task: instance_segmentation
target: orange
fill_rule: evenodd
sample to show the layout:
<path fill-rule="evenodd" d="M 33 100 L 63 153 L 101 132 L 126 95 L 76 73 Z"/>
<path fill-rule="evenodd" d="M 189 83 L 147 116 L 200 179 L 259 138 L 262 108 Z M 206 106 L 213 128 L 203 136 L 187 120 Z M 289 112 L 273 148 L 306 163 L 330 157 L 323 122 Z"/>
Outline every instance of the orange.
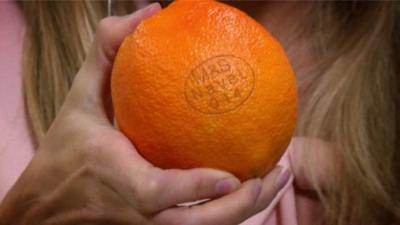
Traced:
<path fill-rule="evenodd" d="M 231 172 L 242 180 L 264 175 L 275 165 L 287 147 L 296 124 L 297 104 L 297 94 L 295 77 L 284 51 L 278 42 L 257 22 L 236 8 L 214 1 L 176 1 L 160 12 L 141 23 L 134 32 L 126 37 L 119 49 L 113 66 L 111 86 L 116 119 L 119 127 L 134 144 L 141 155 L 154 165 L 163 168 L 179 168 L 184 169 L 202 167 L 216 168 Z"/>

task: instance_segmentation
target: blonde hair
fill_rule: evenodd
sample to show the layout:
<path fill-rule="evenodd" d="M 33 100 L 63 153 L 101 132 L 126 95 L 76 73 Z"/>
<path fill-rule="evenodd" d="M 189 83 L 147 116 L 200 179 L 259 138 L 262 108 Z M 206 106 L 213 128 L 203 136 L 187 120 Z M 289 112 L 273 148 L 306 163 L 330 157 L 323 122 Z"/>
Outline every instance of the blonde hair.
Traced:
<path fill-rule="evenodd" d="M 335 160 L 335 172 L 328 174 L 332 176 L 331 183 L 322 189 L 313 181 L 326 212 L 325 219 L 332 224 L 389 224 L 400 217 L 399 173 L 400 152 L 397 148 L 399 137 L 399 121 L 397 117 L 399 110 L 400 71 L 399 50 L 400 20 L 399 5 L 388 2 L 371 2 L 367 3 L 353 2 L 342 3 L 334 2 L 323 2 L 314 4 L 306 18 L 310 29 L 306 34 L 313 43 L 314 53 L 319 60 L 313 69 L 301 80 L 300 87 L 307 87 L 302 90 L 302 110 L 298 131 L 300 135 L 319 138 L 330 142 Z M 312 161 L 312 156 L 304 155 L 305 160 L 308 156 Z"/>
<path fill-rule="evenodd" d="M 301 111 L 297 135 L 323 139 L 331 143 L 336 166 L 338 170 L 332 173 L 333 180 L 327 187 L 323 187 L 314 180 L 314 185 L 323 204 L 325 211 L 324 219 L 326 224 L 345 225 L 363 224 L 376 225 L 388 224 L 400 217 L 400 197 L 398 189 L 400 178 L 400 153 L 396 148 L 399 144 L 399 119 L 396 114 L 400 105 L 399 98 L 400 83 L 399 70 L 400 61 L 398 54 L 400 47 L 398 36 L 400 31 L 399 4 L 388 2 L 363 3 L 357 2 L 319 2 L 310 4 L 299 33 L 307 38 L 315 58 L 315 66 L 303 77 L 299 78 L 301 97 Z M 106 3 L 97 1 L 74 2 L 22 2 L 22 7 L 27 23 L 24 66 L 25 93 L 28 114 L 35 139 L 40 142 L 56 115 L 70 87 L 72 81 L 85 56 L 97 22 L 106 15 Z M 124 14 L 133 10 L 132 6 L 126 2 L 113 2 L 114 14 Z M 306 148 L 314 148 L 310 143 Z M 305 155 L 308 159 L 313 157 Z"/>
<path fill-rule="evenodd" d="M 27 1 L 25 2 L 20 2 L 22 10 L 26 20 L 26 33 L 23 64 L 25 95 L 27 110 L 34 138 L 37 143 L 43 138 L 61 106 L 76 74 L 82 63 L 93 37 L 97 23 L 103 18 L 107 16 L 107 5 L 101 1 L 79 1 L 63 2 L 41 1 Z M 114 10 L 113 14 L 126 14 L 134 10 L 134 6 L 126 1 L 124 2 L 115 2 Z"/>

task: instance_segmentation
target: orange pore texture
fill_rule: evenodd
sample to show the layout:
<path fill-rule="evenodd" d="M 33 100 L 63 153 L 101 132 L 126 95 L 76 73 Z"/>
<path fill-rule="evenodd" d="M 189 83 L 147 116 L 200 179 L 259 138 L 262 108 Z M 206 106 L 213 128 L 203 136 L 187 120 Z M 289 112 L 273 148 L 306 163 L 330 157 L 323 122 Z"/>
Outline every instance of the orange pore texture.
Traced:
<path fill-rule="evenodd" d="M 297 105 L 297 92 L 294 74 L 282 47 L 262 26 L 244 13 L 230 6 L 214 1 L 177 1 L 142 23 L 123 42 L 118 52 L 113 68 L 111 86 L 116 119 L 120 128 L 132 141 L 141 155 L 154 165 L 163 168 L 183 168 L 209 167 L 229 171 L 242 180 L 264 175 L 275 165 L 289 144 L 296 123 Z"/>

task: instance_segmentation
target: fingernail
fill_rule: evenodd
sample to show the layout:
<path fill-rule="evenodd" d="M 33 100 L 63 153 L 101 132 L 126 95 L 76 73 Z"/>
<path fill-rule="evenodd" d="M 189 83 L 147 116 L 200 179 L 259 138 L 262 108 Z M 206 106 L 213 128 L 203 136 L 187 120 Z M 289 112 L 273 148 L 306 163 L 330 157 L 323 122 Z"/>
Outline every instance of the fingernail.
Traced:
<path fill-rule="evenodd" d="M 235 190 L 240 186 L 240 182 L 238 179 L 234 178 L 226 178 L 217 182 L 217 183 L 215 187 L 217 194 L 221 195 L 225 195 L 230 193 Z"/>
<path fill-rule="evenodd" d="M 149 5 L 142 9 L 142 13 L 144 17 L 146 17 L 153 14 L 154 12 L 159 10 L 160 8 L 161 10 L 161 7 L 159 3 L 153 3 Z"/>
<path fill-rule="evenodd" d="M 286 168 L 283 168 L 281 171 L 281 172 L 278 176 L 276 180 L 276 188 L 278 191 L 282 189 L 287 183 L 288 182 L 291 175 L 290 171 Z"/>

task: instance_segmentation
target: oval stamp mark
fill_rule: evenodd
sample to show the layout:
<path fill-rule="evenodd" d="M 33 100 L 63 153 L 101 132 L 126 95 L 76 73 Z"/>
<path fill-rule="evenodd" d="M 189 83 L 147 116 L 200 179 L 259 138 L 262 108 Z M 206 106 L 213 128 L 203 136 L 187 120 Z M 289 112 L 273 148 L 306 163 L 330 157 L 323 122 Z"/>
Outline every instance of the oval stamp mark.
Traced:
<path fill-rule="evenodd" d="M 193 109 L 206 114 L 219 114 L 228 112 L 234 110 L 244 103 L 249 97 L 253 91 L 255 83 L 255 78 L 253 70 L 247 62 L 241 58 L 231 55 L 217 55 L 202 62 L 193 69 L 186 79 L 185 86 L 185 96 L 188 103 Z"/>

